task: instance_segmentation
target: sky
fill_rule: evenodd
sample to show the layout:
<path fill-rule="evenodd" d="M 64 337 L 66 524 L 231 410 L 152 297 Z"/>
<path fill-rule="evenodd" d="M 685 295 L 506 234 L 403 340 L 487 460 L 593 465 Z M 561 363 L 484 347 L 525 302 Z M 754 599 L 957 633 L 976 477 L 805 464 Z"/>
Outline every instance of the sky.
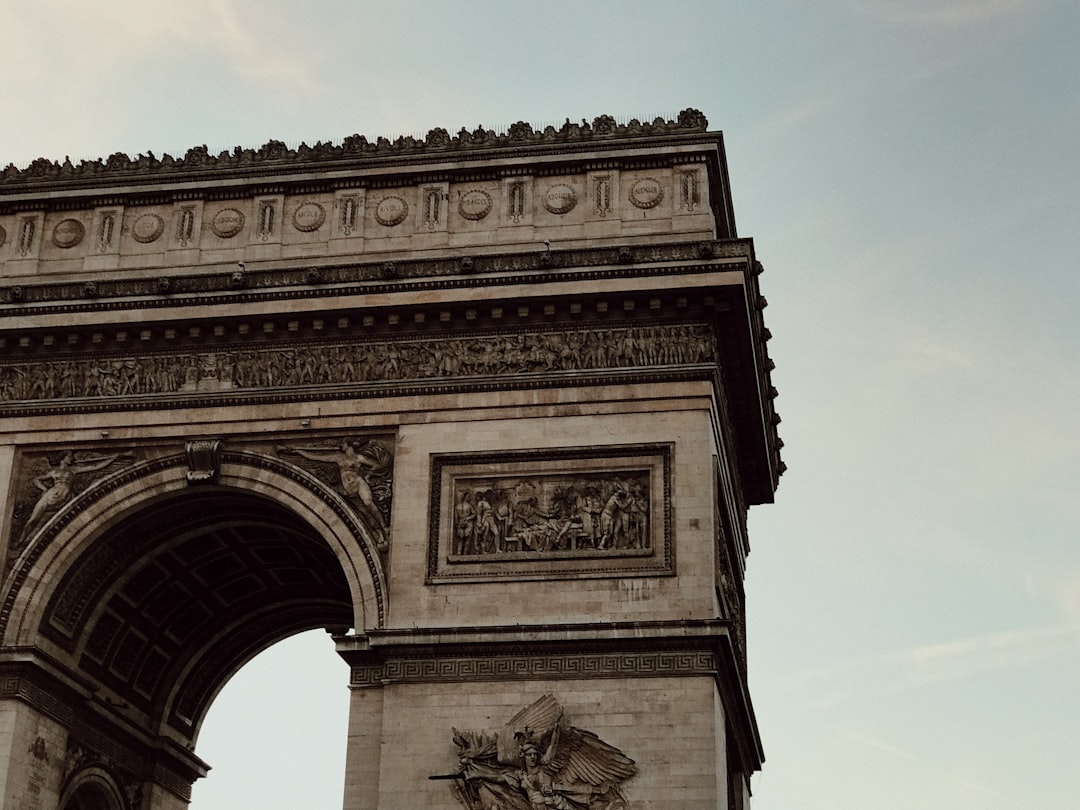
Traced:
<path fill-rule="evenodd" d="M 425 133 L 428 129 L 556 123 L 607 114 L 648 119 L 695 106 L 724 134 L 739 235 L 754 238 L 766 298 L 787 472 L 772 504 L 752 508 L 747 582 L 750 686 L 767 760 L 752 782 L 754 810 L 998 810 L 1075 807 L 1080 780 L 1080 432 L 1074 422 L 1080 395 L 1080 266 L 1080 5 L 1071 0 L 860 0 L 451 2 L 281 2 L 277 0 L 88 3 L 2 0 L 0 165 L 146 152 L 178 154 L 203 143 L 215 150 L 262 144 Z M 195 790 L 193 810 L 340 808 L 346 669 L 321 630 L 275 646 L 235 676 L 210 711 L 198 751 L 215 769 Z"/>

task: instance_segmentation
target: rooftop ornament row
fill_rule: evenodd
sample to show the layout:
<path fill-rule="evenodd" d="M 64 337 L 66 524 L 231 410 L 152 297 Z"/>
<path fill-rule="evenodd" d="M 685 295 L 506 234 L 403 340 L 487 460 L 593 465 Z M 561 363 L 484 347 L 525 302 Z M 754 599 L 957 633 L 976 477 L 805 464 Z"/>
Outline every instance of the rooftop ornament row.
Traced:
<path fill-rule="evenodd" d="M 320 141 L 311 146 L 303 144 L 292 150 L 283 141 L 271 140 L 258 149 L 238 147 L 212 155 L 206 145 L 190 148 L 181 159 L 165 154 L 159 159 L 151 151 L 133 158 L 119 151 L 104 159 L 72 163 L 67 157 L 62 163 L 42 158 L 35 159 L 25 170 L 10 164 L 0 172 L 0 187 L 45 182 L 160 173 L 235 169 L 264 164 L 272 165 L 330 161 L 353 158 L 403 156 L 527 145 L 550 145 L 569 142 L 661 136 L 691 132 L 707 132 L 708 120 L 702 112 L 688 107 L 673 121 L 659 117 L 645 124 L 635 118 L 621 125 L 611 116 L 604 115 L 576 124 L 567 119 L 559 129 L 549 125 L 540 131 L 524 121 L 512 124 L 503 133 L 480 126 L 471 131 L 463 128 L 454 136 L 442 128 L 431 129 L 423 140 L 410 136 L 401 136 L 392 141 L 384 137 L 371 141 L 360 135 L 347 136 L 339 145 Z"/>

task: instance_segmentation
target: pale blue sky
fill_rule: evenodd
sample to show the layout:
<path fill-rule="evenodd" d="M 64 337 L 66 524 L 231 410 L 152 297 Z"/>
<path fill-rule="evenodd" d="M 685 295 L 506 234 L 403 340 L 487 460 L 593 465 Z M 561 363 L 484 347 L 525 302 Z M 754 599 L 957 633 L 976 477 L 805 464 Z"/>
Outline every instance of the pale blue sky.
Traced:
<path fill-rule="evenodd" d="M 256 146 L 272 138 L 293 142 L 425 132 L 429 129 L 616 116 L 654 117 L 694 105 L 725 135 L 739 233 L 755 239 L 766 297 L 788 472 L 773 505 L 752 509 L 748 582 L 751 688 L 768 761 L 753 781 L 755 810 L 1041 810 L 1076 806 L 1080 728 L 1080 430 L 1080 332 L 1073 314 L 1080 299 L 1080 6 L 1070 0 L 833 0 L 774 2 L 281 2 L 277 0 L 77 3 L 2 0 L 0 164 L 146 151 L 181 153 L 191 146 Z M 217 769 L 196 792 L 195 810 L 338 808 L 345 669 L 319 635 L 271 651 L 238 676 L 212 713 L 199 750 Z M 276 681 L 280 708 L 255 741 L 230 738 L 243 692 L 264 704 Z M 252 794 L 236 752 L 272 778 L 262 799 L 231 799 L 230 776 Z M 329 701 L 291 715 L 286 703 L 315 694 Z M 315 655 L 323 666 L 305 673 L 296 663 Z"/>

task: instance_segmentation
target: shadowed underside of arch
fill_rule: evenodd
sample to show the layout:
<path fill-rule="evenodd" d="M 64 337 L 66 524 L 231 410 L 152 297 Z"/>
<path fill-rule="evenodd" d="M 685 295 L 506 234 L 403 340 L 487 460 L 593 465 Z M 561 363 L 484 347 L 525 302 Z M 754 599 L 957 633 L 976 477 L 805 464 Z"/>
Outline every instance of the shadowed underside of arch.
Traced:
<path fill-rule="evenodd" d="M 347 579 L 336 556 L 308 524 L 290 510 L 265 497 L 227 487 L 209 486 L 188 489 L 155 501 L 112 525 L 69 568 L 47 605 L 40 631 L 72 656 L 82 674 L 121 697 L 154 725 L 163 721 L 192 740 L 213 696 L 243 663 L 273 643 L 297 632 L 322 627 L 343 631 L 353 624 L 353 603 Z"/>

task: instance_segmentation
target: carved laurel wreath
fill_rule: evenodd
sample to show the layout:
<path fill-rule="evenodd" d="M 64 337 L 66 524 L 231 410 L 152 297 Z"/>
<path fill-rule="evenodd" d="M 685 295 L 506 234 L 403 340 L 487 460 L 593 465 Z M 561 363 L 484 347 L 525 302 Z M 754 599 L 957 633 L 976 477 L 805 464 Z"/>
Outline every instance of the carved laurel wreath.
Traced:
<path fill-rule="evenodd" d="M 384 226 L 390 227 L 395 226 L 404 221 L 408 214 L 409 207 L 407 202 L 402 198 L 398 196 L 388 196 L 381 199 L 375 209 L 374 215 L 377 222 Z M 389 217 L 384 216 L 381 209 L 384 203 L 395 200 L 400 204 L 400 208 L 396 213 Z"/>
<path fill-rule="evenodd" d="M 211 228 L 214 233 L 221 238 L 230 238 L 238 234 L 243 229 L 245 218 L 242 212 L 234 208 L 225 208 L 217 212 L 214 216 L 211 222 Z M 230 225 L 222 225 L 221 220 L 228 214 L 234 215 L 234 222 Z"/>
<path fill-rule="evenodd" d="M 458 207 L 459 213 L 464 219 L 475 221 L 481 220 L 488 215 L 492 207 L 492 196 L 485 191 L 477 189 L 473 189 L 462 194 Z M 478 208 L 473 210 L 466 209 L 466 199 L 481 201 L 482 205 Z"/>
<path fill-rule="evenodd" d="M 293 215 L 293 224 L 296 230 L 303 232 L 312 232 L 317 230 L 324 224 L 326 216 L 324 207 L 318 203 L 309 201 L 298 206 Z M 310 219 L 307 215 L 311 214 Z"/>
<path fill-rule="evenodd" d="M 70 218 L 64 220 L 57 224 L 53 231 L 52 237 L 52 241 L 55 246 L 61 248 L 69 248 L 73 247 L 81 242 L 85 233 L 85 229 L 82 223 L 76 219 Z"/>
<path fill-rule="evenodd" d="M 136 219 L 132 226 L 131 231 L 132 238 L 137 242 L 145 244 L 154 242 L 160 237 L 164 229 L 164 220 L 158 215 L 151 213 L 147 213 Z"/>
<path fill-rule="evenodd" d="M 629 194 L 629 200 L 635 206 L 641 209 L 650 209 L 655 207 L 663 201 L 664 197 L 664 190 L 659 181 L 654 178 L 642 178 L 634 183 L 631 187 Z M 638 196 L 641 186 L 646 183 L 655 184 L 657 191 L 656 195 L 651 199 L 642 199 Z"/>

